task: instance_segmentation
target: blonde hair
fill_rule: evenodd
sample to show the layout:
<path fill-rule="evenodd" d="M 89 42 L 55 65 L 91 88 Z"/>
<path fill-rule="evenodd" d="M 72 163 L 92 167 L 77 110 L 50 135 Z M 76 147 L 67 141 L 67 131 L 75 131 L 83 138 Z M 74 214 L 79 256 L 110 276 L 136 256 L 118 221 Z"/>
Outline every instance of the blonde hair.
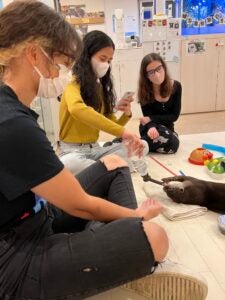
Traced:
<path fill-rule="evenodd" d="M 45 49 L 46 52 L 51 56 L 57 52 L 65 55 L 74 60 L 81 50 L 81 42 L 79 36 L 71 25 L 60 15 L 55 11 L 43 3 L 35 0 L 20 0 L 13 2 L 0 11 L 0 76 L 3 75 L 5 69 L 11 60 L 20 56 L 24 50 L 28 43 L 32 42 L 36 43 Z"/>
<path fill-rule="evenodd" d="M 19 57 L 23 52 L 27 45 L 28 44 L 31 42 L 33 42 L 38 45 L 44 48 L 47 47 L 51 47 L 50 42 L 44 39 L 40 39 L 42 38 L 34 40 L 30 39 L 29 39 L 18 44 L 15 44 L 13 45 L 9 48 L 0 49 L 0 66 L 3 67 L 7 66 L 12 59 L 15 58 Z"/>

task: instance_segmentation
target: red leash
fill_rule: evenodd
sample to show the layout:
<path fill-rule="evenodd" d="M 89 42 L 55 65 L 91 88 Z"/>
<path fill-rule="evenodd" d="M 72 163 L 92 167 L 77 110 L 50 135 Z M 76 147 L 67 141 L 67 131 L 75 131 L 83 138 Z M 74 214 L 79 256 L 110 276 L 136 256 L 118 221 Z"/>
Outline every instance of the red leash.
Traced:
<path fill-rule="evenodd" d="M 177 176 L 177 174 L 176 174 L 172 171 L 169 169 L 155 158 L 156 157 L 150 156 L 149 155 L 150 158 L 162 167 L 174 176 Z"/>

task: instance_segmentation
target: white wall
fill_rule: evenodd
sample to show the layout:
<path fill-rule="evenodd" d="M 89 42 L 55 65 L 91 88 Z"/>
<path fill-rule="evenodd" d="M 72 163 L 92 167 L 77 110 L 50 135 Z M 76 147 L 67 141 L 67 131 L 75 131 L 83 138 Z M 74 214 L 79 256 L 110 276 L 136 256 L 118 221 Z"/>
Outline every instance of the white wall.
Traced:
<path fill-rule="evenodd" d="M 89 30 L 99 29 L 104 31 L 108 34 L 115 40 L 115 35 L 113 32 L 113 16 L 115 8 L 122 8 L 124 12 L 125 20 L 125 32 L 132 31 L 139 32 L 138 14 L 139 16 L 138 0 L 61 0 L 61 5 L 75 5 L 86 4 L 86 11 L 104 11 L 105 15 L 106 21 L 104 25 L 89 25 Z M 130 30 L 130 26 L 132 23 L 132 27 Z M 128 25 L 128 21 L 130 22 Z"/>
<path fill-rule="evenodd" d="M 125 32 L 132 31 L 139 32 L 139 25 L 138 21 L 139 17 L 138 18 L 139 13 L 138 0 L 60 0 L 61 5 L 77 5 L 86 4 L 86 11 L 105 11 L 106 23 L 102 25 L 89 25 L 91 30 L 97 29 L 105 31 L 113 38 L 116 36 L 113 32 L 113 26 L 112 17 L 116 8 L 122 8 L 124 12 L 125 18 Z M 54 7 L 54 3 L 53 0 L 40 0 L 49 6 Z M 14 0 L 3 0 L 3 6 L 8 4 Z M 132 23 L 132 30 L 130 30 L 130 26 Z M 130 21 L 130 24 L 127 22 Z"/>
<path fill-rule="evenodd" d="M 47 5 L 48 5 L 53 8 L 54 8 L 54 1 L 52 0 L 38 0 L 46 4 Z"/>
<path fill-rule="evenodd" d="M 105 0 L 105 4 L 106 24 L 106 31 L 110 36 L 114 38 L 115 34 L 113 32 L 113 26 L 112 17 L 114 13 L 114 10 L 117 8 L 123 9 L 125 20 L 125 32 L 131 31 L 128 25 L 127 21 L 133 17 L 133 19 L 132 23 L 133 27 L 132 31 L 134 31 L 138 32 L 139 30 L 139 25 L 138 21 L 139 17 L 139 13 L 138 0 L 115 0 L 111 1 L 109 0 Z"/>

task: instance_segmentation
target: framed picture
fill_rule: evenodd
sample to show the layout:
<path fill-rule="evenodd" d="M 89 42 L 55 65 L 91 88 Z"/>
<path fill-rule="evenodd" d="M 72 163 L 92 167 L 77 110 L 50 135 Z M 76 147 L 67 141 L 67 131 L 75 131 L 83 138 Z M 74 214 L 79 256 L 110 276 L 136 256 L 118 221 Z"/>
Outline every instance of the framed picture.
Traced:
<path fill-rule="evenodd" d="M 104 11 L 87 11 L 86 7 L 87 6 L 83 4 L 81 5 L 63 5 L 61 8 L 61 12 L 65 15 L 69 22 L 75 25 L 94 24 L 101 24 L 105 22 L 105 15 Z"/>
<path fill-rule="evenodd" d="M 188 55 L 190 55 L 204 53 L 206 49 L 206 45 L 205 40 L 191 40 L 186 43 L 186 51 Z"/>

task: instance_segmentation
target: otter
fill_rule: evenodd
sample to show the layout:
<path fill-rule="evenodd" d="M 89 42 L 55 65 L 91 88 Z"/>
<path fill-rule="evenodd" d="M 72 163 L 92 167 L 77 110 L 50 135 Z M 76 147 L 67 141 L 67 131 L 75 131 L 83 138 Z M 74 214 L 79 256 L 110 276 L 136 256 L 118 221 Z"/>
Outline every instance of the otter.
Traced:
<path fill-rule="evenodd" d="M 197 179 L 193 177 L 187 176 L 175 176 L 162 179 L 163 185 L 163 189 L 167 196 L 177 203 L 192 204 L 203 206 L 207 207 L 210 210 L 224 214 L 225 212 L 225 183 L 220 183 L 208 181 Z"/>

